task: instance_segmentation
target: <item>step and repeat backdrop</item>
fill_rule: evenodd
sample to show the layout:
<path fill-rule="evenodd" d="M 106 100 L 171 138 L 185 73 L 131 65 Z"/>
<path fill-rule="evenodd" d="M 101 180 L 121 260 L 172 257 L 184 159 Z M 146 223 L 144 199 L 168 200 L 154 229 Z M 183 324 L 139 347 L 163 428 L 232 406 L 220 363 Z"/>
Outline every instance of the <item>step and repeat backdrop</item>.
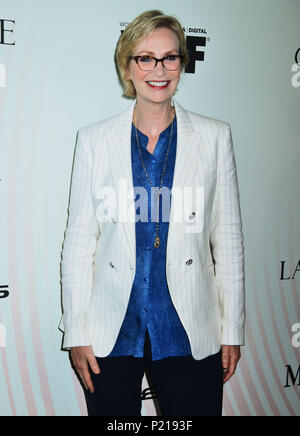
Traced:
<path fill-rule="evenodd" d="M 66 224 L 71 172 L 77 130 L 83 126 L 118 113 L 130 104 L 122 95 L 114 64 L 114 50 L 120 34 L 132 19 L 145 10 L 159 9 L 178 18 L 185 30 L 191 60 L 181 80 L 176 98 L 182 106 L 192 111 L 231 123 L 238 174 L 245 245 L 247 313 L 246 341 L 236 375 L 224 386 L 224 416 L 300 416 L 300 218 L 299 195 L 300 141 L 300 0 L 144 0 L 125 2 L 121 0 L 0 0 L 0 344 L 0 416 L 85 416 L 87 412 L 82 389 L 70 365 L 69 354 L 61 350 L 62 335 L 58 328 L 61 312 L 60 258 Z M 157 415 L 155 394 L 144 376 L 142 390 L 142 415 Z"/>

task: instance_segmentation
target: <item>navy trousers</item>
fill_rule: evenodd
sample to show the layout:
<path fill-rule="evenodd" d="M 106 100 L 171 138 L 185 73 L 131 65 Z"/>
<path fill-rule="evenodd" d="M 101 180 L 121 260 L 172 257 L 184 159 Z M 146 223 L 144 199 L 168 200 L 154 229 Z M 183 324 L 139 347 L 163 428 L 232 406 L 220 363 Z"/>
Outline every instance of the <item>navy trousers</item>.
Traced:
<path fill-rule="evenodd" d="M 223 386 L 223 374 L 221 350 L 217 353 L 201 360 L 196 360 L 191 356 L 182 356 L 170 357 L 155 361 L 151 361 L 151 345 L 148 330 L 146 333 L 143 358 L 130 356 L 96 358 L 101 371 L 97 376 L 90 371 L 95 390 L 93 394 L 84 389 L 89 416 L 141 416 L 142 399 L 141 394 L 142 381 L 145 371 L 149 375 L 157 396 L 160 410 L 159 416 L 222 416 Z"/>

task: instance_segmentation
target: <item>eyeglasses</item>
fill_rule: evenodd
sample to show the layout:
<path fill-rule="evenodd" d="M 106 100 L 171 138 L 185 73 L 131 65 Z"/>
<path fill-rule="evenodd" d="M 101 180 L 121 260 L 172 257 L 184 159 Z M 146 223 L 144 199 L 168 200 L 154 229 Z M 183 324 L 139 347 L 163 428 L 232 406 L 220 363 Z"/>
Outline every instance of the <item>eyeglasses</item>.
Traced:
<path fill-rule="evenodd" d="M 135 60 L 140 70 L 145 71 L 153 71 L 156 67 L 158 62 L 161 62 L 164 68 L 169 71 L 174 71 L 179 69 L 183 61 L 184 56 L 180 55 L 169 55 L 159 59 L 152 56 L 146 55 L 142 55 L 140 56 L 130 56 L 129 60 Z"/>

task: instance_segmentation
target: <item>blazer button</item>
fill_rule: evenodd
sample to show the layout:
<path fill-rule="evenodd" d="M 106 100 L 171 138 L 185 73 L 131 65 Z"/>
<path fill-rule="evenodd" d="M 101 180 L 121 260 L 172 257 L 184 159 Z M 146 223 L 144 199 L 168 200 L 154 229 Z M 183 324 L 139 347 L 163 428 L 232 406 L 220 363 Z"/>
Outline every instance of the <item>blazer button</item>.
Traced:
<path fill-rule="evenodd" d="M 193 260 L 192 259 L 188 259 L 190 260 L 186 261 L 187 266 L 188 265 L 192 264 Z"/>

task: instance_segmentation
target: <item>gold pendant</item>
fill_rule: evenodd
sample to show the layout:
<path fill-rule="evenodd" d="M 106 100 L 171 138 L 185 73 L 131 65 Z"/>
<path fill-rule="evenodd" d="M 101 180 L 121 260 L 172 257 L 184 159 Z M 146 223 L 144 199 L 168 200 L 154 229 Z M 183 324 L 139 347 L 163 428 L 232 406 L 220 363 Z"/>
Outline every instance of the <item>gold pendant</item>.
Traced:
<path fill-rule="evenodd" d="M 155 238 L 154 247 L 157 248 L 158 248 L 160 244 L 160 239 L 158 236 Z"/>

